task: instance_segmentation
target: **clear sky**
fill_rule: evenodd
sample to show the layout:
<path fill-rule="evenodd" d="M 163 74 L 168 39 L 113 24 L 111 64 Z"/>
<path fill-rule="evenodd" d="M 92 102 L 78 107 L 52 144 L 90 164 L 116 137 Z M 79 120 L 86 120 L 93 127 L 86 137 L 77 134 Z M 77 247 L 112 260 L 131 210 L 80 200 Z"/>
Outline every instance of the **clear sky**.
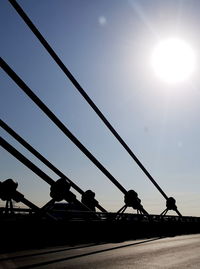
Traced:
<path fill-rule="evenodd" d="M 176 197 L 178 207 L 182 214 L 200 216 L 200 126 L 199 49 L 200 45 L 199 18 L 200 2 L 195 0 L 160 1 L 150 0 L 120 0 L 61 0 L 57 1 L 49 0 L 20 0 L 18 2 L 85 90 L 151 174 L 167 195 Z M 0 0 L 1 56 L 72 132 L 116 178 L 127 190 L 132 189 L 137 191 L 144 207 L 148 212 L 158 214 L 165 209 L 165 201 L 162 196 L 116 140 L 62 72 L 19 16 L 7 0 Z M 87 158 L 36 106 L 1 69 L 0 74 L 0 108 L 1 118 L 12 128 L 84 190 L 91 189 L 95 191 L 97 200 L 109 211 L 117 211 L 123 204 L 123 195 Z M 161 80 L 156 76 L 151 64 L 152 51 L 158 42 L 170 37 L 179 38 L 187 42 L 194 51 L 196 62 L 195 70 L 188 80 L 177 84 L 170 84 Z M 22 164 L 3 149 L 0 149 L 0 158 L 1 180 L 12 178 L 19 183 L 19 190 L 30 200 L 40 206 L 49 201 L 49 186 Z M 1 135 L 42 169 L 56 180 L 57 176 L 46 168 L 5 132 L 1 129 Z"/>

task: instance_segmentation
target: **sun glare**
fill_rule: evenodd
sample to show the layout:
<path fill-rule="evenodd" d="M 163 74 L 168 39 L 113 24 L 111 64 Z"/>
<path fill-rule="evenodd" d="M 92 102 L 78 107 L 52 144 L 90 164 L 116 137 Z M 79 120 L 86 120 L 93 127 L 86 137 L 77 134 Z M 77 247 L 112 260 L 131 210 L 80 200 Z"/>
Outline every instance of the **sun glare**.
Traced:
<path fill-rule="evenodd" d="M 151 62 L 156 75 L 163 81 L 170 84 L 174 84 L 188 80 L 191 76 L 194 71 L 195 65 L 195 57 L 194 52 L 190 46 L 184 41 L 180 39 L 176 38 L 171 38 L 166 40 L 160 41 L 154 49 L 152 55 Z"/>

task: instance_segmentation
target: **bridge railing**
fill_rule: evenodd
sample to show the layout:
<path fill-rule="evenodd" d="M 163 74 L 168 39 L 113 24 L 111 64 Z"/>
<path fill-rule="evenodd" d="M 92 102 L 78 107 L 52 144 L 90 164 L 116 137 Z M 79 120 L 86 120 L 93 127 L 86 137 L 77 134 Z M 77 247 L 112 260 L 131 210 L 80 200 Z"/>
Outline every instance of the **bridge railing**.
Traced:
<path fill-rule="evenodd" d="M 200 225 L 200 217 L 186 216 L 163 215 L 146 215 L 129 213 L 125 213 L 118 215 L 117 213 L 109 212 L 98 212 L 84 211 L 72 210 L 52 209 L 48 211 L 59 220 L 79 221 L 83 221 L 85 220 L 106 222 L 111 221 L 117 221 L 132 222 L 153 223 L 151 222 L 158 223 L 162 222 L 165 223 L 172 223 L 170 222 L 177 223 L 199 223 Z M 22 215 L 27 216 L 36 214 L 30 209 L 26 208 L 13 208 L 13 214 L 18 215 Z M 5 215 L 5 209 L 4 207 L 0 207 L 0 218 L 2 219 Z"/>

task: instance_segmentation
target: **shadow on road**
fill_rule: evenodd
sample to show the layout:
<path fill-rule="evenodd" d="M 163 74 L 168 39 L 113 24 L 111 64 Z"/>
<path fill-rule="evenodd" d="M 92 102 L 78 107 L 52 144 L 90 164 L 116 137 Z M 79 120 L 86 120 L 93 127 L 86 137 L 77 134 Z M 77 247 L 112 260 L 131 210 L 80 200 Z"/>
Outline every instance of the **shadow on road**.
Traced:
<path fill-rule="evenodd" d="M 108 248 L 100 250 L 90 252 L 78 255 L 69 256 L 69 257 L 52 260 L 44 262 L 32 264 L 25 266 L 19 268 L 32 268 L 40 266 L 40 267 L 42 266 L 49 265 L 55 263 L 61 262 L 69 260 L 83 257 L 96 254 L 105 252 L 119 249 L 133 246 L 143 244 L 154 241 L 159 240 L 165 237 L 159 237 L 157 238 L 149 239 L 147 240 L 135 243 L 127 244 L 122 246 L 118 246 L 110 248 Z M 61 249 L 60 251 L 62 251 Z M 46 254 L 48 254 L 47 252 Z"/>
<path fill-rule="evenodd" d="M 49 254 L 52 254 L 66 251 L 73 250 L 81 248 L 81 249 L 89 247 L 98 245 L 102 244 L 106 243 L 105 242 L 103 243 L 93 243 L 85 245 L 76 246 L 72 247 L 64 248 L 54 250 L 44 251 L 33 253 L 23 255 L 11 256 L 4 258 L 0 258 L 0 262 L 3 261 L 9 260 L 12 259 L 16 259 L 14 260 L 18 259 L 27 258 L 37 256 Z M 33 249 L 32 252 L 34 251 Z"/>

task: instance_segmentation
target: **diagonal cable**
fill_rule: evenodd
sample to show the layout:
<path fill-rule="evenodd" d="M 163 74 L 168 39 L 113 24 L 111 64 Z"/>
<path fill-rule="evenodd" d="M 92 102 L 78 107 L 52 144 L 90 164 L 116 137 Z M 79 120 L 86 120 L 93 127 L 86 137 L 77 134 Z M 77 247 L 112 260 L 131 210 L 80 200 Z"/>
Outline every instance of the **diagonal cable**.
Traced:
<path fill-rule="evenodd" d="M 12 155 L 27 167 L 51 186 L 55 183 L 55 181 L 38 167 L 28 159 L 16 149 L 4 139 L 1 136 L 0 138 L 0 145 Z M 88 211 L 91 211 L 88 207 L 75 198 L 75 202 L 79 205 L 84 208 Z M 65 197 L 64 199 L 67 201 L 67 200 Z"/>
<path fill-rule="evenodd" d="M 50 162 L 41 154 L 36 150 L 28 143 L 18 134 L 2 120 L 0 118 L 0 126 L 6 131 L 13 137 L 22 145 L 28 150 L 42 162 L 54 172 L 59 176 L 63 178 L 67 179 L 72 187 L 78 192 L 82 195 L 83 193 L 84 195 L 84 191 L 80 188 L 70 179 L 63 173 Z M 101 205 L 97 204 L 96 207 L 103 212 L 107 212 Z"/>
<path fill-rule="evenodd" d="M 130 148 L 118 133 L 109 122 L 103 114 L 88 95 L 81 86 L 69 70 L 48 43 L 39 31 L 26 14 L 20 6 L 15 0 L 8 0 L 27 25 L 35 35 L 41 43 L 49 53 L 61 69 L 72 83 L 82 96 L 93 109 L 100 118 L 108 128 L 115 137 L 129 154 L 149 179 L 163 196 L 167 201 L 168 197 L 144 166 L 136 156 Z"/>
<path fill-rule="evenodd" d="M 123 194 L 127 193 L 126 189 L 118 182 L 102 164 L 95 158 L 92 154 L 70 131 L 56 116 L 32 91 L 24 82 L 8 65 L 1 57 L 1 62 L 0 62 L 3 69 L 19 87 L 22 91 L 28 95 L 33 102 L 47 115 L 62 132 L 80 149 L 102 172 L 106 177 L 110 179 L 110 180 Z"/>

